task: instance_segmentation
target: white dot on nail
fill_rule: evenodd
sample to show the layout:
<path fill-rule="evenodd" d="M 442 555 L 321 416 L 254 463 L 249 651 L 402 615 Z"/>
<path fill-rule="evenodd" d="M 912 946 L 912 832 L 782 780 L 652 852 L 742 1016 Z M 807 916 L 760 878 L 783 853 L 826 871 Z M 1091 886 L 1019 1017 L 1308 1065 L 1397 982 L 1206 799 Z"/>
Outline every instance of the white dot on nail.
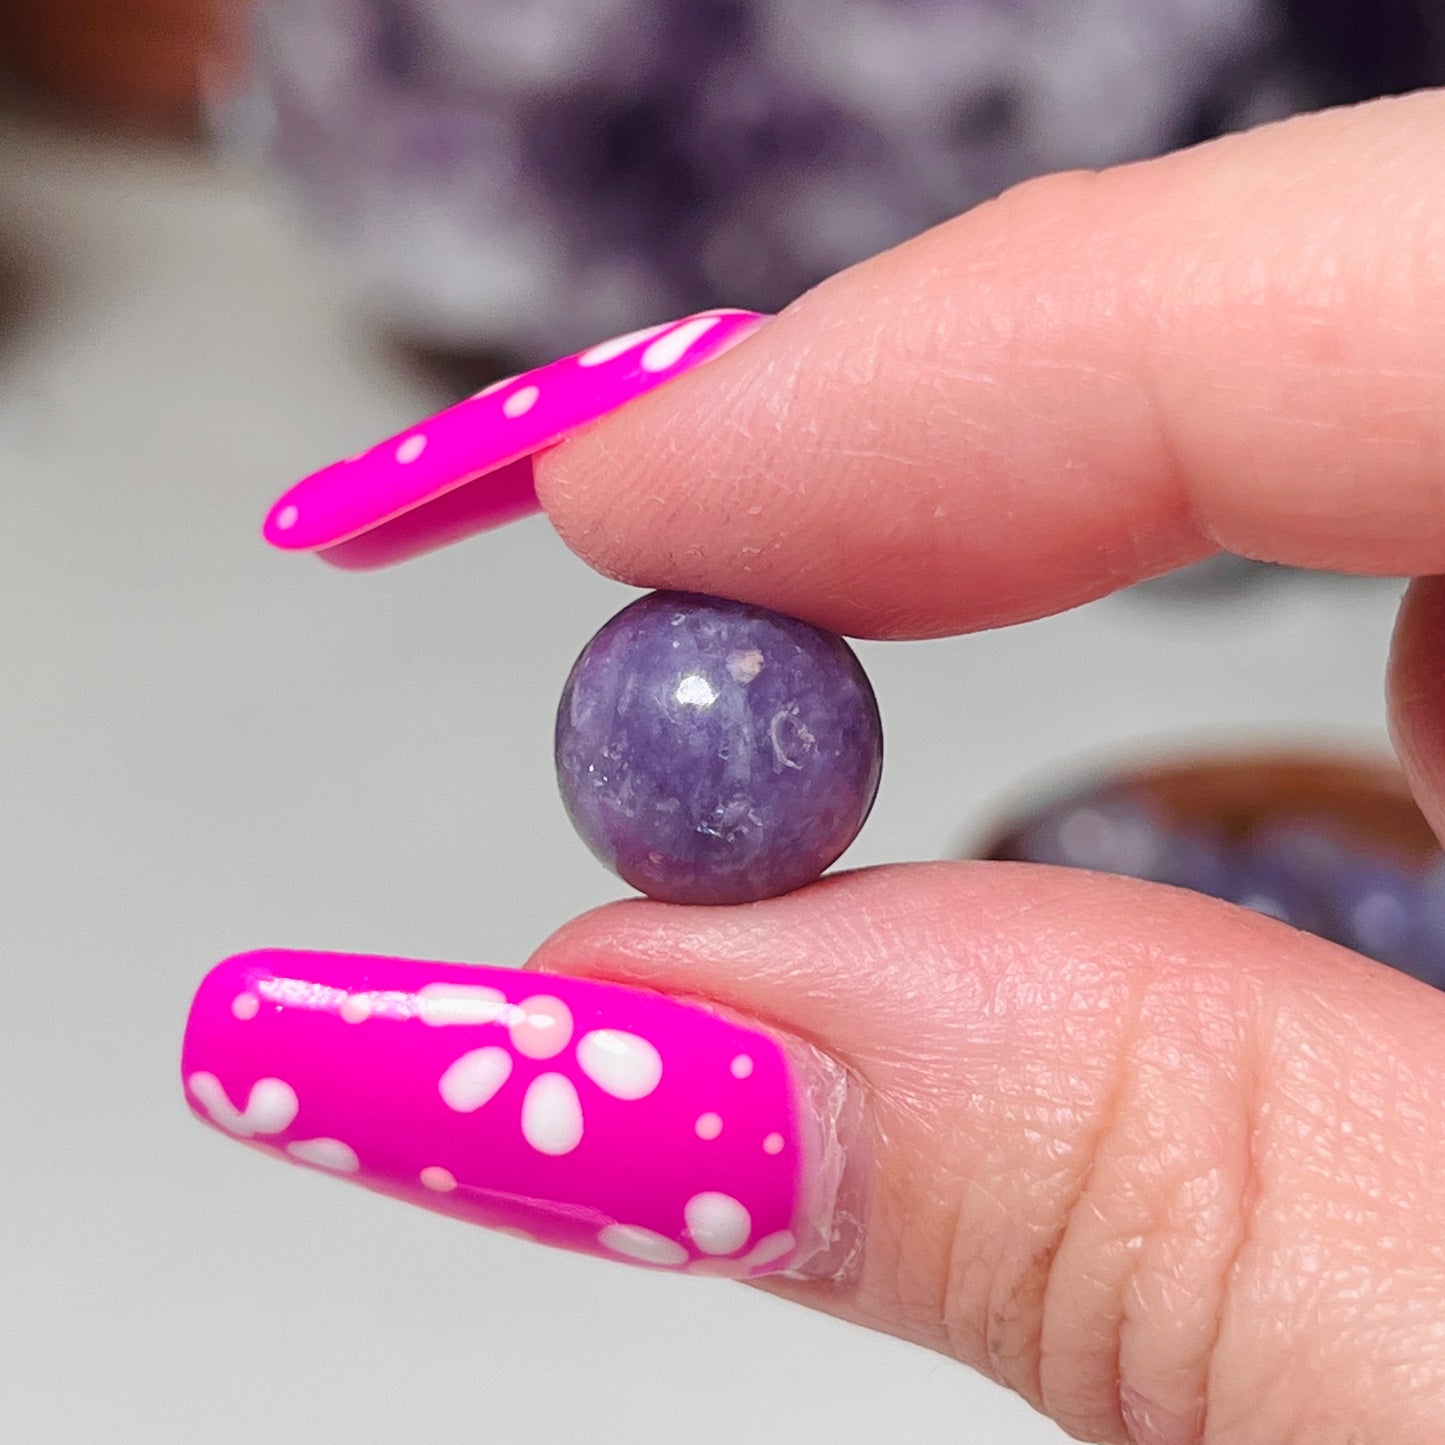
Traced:
<path fill-rule="evenodd" d="M 298 1160 L 322 1168 L 338 1172 L 355 1173 L 360 1167 L 358 1156 L 353 1149 L 340 1140 L 329 1138 L 317 1138 L 309 1140 L 296 1141 L 286 1145 L 286 1152 Z"/>
<path fill-rule="evenodd" d="M 739 1055 L 731 1061 L 730 1070 L 733 1076 L 738 1079 L 745 1079 L 751 1075 L 754 1067 L 753 1061 L 748 1055 Z"/>
<path fill-rule="evenodd" d="M 281 1133 L 289 1127 L 298 1112 L 299 1102 L 295 1092 L 285 1081 L 272 1077 L 261 1078 L 252 1086 L 244 1109 L 236 1109 L 219 1078 L 208 1072 L 200 1072 L 190 1076 L 186 1082 L 192 1094 L 218 1126 L 242 1138 Z"/>
<path fill-rule="evenodd" d="M 763 1141 L 763 1148 L 766 1153 L 773 1155 L 780 1153 L 784 1147 L 784 1140 L 781 1134 L 775 1132 L 767 1135 Z"/>
<path fill-rule="evenodd" d="M 364 994 L 349 994 L 339 1006 L 338 1013 L 341 1019 L 348 1024 L 357 1024 L 365 1021 L 370 1017 L 372 1010 L 370 998 Z"/>
<path fill-rule="evenodd" d="M 468 1052 L 456 1060 L 439 1079 L 438 1090 L 444 1102 L 456 1112 L 469 1113 L 477 1111 L 492 1099 L 509 1077 L 513 1067 L 510 1055 L 503 1048 L 492 1046 Z"/>
<path fill-rule="evenodd" d="M 641 358 L 642 369 L 649 372 L 665 371 L 678 364 L 700 339 L 719 324 L 720 318 L 716 316 L 703 316 L 678 326 L 650 344 Z"/>
<path fill-rule="evenodd" d="M 404 465 L 416 461 L 425 451 L 427 444 L 427 438 L 425 434 L 417 433 L 408 437 L 398 445 L 395 455 L 397 462 Z"/>
<path fill-rule="evenodd" d="M 516 379 L 515 375 L 509 375 L 490 384 L 475 394 L 473 399 L 479 399 L 496 393 Z"/>
<path fill-rule="evenodd" d="M 700 1139 L 707 1141 L 715 1140 L 721 1134 L 723 1127 L 723 1121 L 720 1115 L 714 1112 L 708 1112 L 700 1116 L 695 1123 L 695 1132 Z"/>
<path fill-rule="evenodd" d="M 537 1077 L 529 1086 L 523 1100 L 521 1120 L 522 1134 L 529 1144 L 540 1153 L 550 1156 L 562 1156 L 577 1148 L 583 1136 L 583 1118 L 579 1099 L 574 1085 L 564 1075 L 549 1073 Z"/>
<path fill-rule="evenodd" d="M 540 390 L 535 386 L 526 386 L 510 394 L 503 402 L 502 409 L 505 416 L 515 419 L 529 412 L 536 404 L 540 396 Z"/>
<path fill-rule="evenodd" d="M 282 1132 L 289 1127 L 296 1115 L 299 1105 L 295 1091 L 284 1081 L 273 1078 L 264 1078 L 254 1085 L 249 1096 L 246 1114 L 250 1128 L 259 1134 L 274 1134 Z"/>
<path fill-rule="evenodd" d="M 795 1236 L 787 1230 L 764 1236 L 742 1260 L 742 1264 L 750 1268 L 758 1268 L 775 1263 L 793 1250 L 797 1242 Z"/>
<path fill-rule="evenodd" d="M 578 358 L 578 363 L 581 367 L 590 368 L 615 359 L 665 331 L 673 323 L 665 323 L 626 334 L 601 343 L 582 353 Z"/>
<path fill-rule="evenodd" d="M 442 1166 L 426 1166 L 419 1173 L 419 1180 L 425 1188 L 440 1193 L 447 1193 L 456 1189 L 457 1181 L 454 1175 Z"/>
<path fill-rule="evenodd" d="M 416 995 L 416 1010 L 423 1023 L 433 1027 L 464 1026 L 506 1021 L 514 1011 L 499 990 L 484 986 L 434 983 L 423 986 Z"/>
<path fill-rule="evenodd" d="M 244 1021 L 254 1019 L 259 1011 L 260 1001 L 255 995 L 248 993 L 242 993 L 234 999 L 231 1007 L 233 1015 L 239 1020 Z"/>
<path fill-rule="evenodd" d="M 689 1264 L 686 1271 L 689 1275 L 722 1279 L 736 1279 L 740 1277 L 740 1261 L 734 1257 L 724 1257 L 718 1258 L 704 1257 Z"/>
<path fill-rule="evenodd" d="M 692 1197 L 684 1207 L 684 1216 L 690 1236 L 700 1252 L 715 1256 L 732 1254 L 746 1243 L 751 1229 L 751 1218 L 746 1208 L 732 1196 L 717 1192 L 705 1192 Z"/>
<path fill-rule="evenodd" d="M 646 1263 L 663 1266 L 675 1266 L 685 1263 L 689 1254 L 682 1245 L 656 1232 L 637 1226 L 614 1224 L 603 1228 L 598 1234 L 599 1243 L 615 1253 Z"/>
<path fill-rule="evenodd" d="M 570 1009 L 558 998 L 543 995 L 527 998 L 519 1004 L 509 1030 L 512 1046 L 523 1056 L 538 1060 L 552 1058 L 565 1049 L 573 1034 L 573 1019 Z"/>
<path fill-rule="evenodd" d="M 662 1077 L 663 1067 L 660 1055 L 652 1044 L 636 1035 L 617 1030 L 596 1030 L 585 1035 L 578 1044 L 577 1057 L 579 1065 L 587 1077 L 607 1094 L 624 1101 L 633 1101 L 646 1097 L 656 1089 Z"/>
<path fill-rule="evenodd" d="M 277 530 L 288 530 L 294 527 L 299 519 L 299 509 L 293 504 L 288 504 L 277 513 L 274 524 Z"/>

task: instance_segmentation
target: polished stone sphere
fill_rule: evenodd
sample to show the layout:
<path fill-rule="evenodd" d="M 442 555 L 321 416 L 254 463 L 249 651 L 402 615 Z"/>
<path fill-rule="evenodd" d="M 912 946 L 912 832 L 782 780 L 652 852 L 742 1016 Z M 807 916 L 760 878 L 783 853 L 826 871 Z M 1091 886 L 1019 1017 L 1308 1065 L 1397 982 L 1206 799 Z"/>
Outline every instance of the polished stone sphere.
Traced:
<path fill-rule="evenodd" d="M 743 903 L 781 894 L 814 880 L 850 846 L 870 812 L 882 768 L 882 731 L 874 693 L 854 653 L 837 635 L 758 607 L 691 594 L 661 592 L 636 600 L 604 626 L 582 652 L 566 683 L 556 720 L 556 761 L 560 790 L 573 824 L 599 859 L 639 891 L 665 901 L 699 904 Z"/>

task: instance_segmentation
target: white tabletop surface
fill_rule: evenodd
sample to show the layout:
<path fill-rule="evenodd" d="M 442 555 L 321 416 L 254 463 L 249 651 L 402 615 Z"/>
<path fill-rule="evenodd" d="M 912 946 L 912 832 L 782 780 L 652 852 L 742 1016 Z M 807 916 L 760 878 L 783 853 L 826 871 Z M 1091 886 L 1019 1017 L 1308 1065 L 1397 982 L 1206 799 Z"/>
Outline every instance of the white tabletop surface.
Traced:
<path fill-rule="evenodd" d="M 405 425 L 446 399 L 381 345 L 333 278 L 324 253 L 265 185 L 175 150 L 89 141 L 0 121 L 0 293 L 23 298 L 0 314 L 0 1439 L 35 1445 L 319 1445 L 428 1440 L 656 1445 L 678 1442 L 1060 1442 L 1064 1437 L 1011 1397 L 951 1362 L 728 1284 L 647 1274 L 489 1236 L 232 1147 L 190 1121 L 176 1078 L 179 1033 L 191 989 L 212 960 L 252 946 L 282 944 L 514 963 L 563 919 L 618 892 L 571 833 L 552 782 L 549 732 L 560 682 L 582 642 L 630 593 L 586 572 L 539 519 L 398 571 L 357 577 L 270 552 L 256 538 L 263 508 L 296 475 Z M 1122 598 L 1046 623 L 966 640 L 861 648 L 885 709 L 890 759 L 879 806 L 849 863 L 945 855 L 1029 783 L 1074 757 L 1196 737 L 1295 736 L 1380 740 L 1382 665 L 1396 584 L 1286 586 L 1191 611 Z"/>

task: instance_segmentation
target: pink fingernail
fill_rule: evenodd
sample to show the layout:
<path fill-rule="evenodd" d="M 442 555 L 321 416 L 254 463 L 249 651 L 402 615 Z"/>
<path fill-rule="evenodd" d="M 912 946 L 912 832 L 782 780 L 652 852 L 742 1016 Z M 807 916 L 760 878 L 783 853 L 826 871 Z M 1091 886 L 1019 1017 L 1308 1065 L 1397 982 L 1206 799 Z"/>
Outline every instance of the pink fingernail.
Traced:
<path fill-rule="evenodd" d="M 184 1088 L 194 1113 L 223 1132 L 265 1151 L 442 1213 L 593 1255 L 677 1270 L 745 1278 L 784 1272 L 830 1272 L 849 1251 L 838 1199 L 844 1153 L 838 1141 L 842 1074 L 816 1055 L 697 1005 L 629 988 L 523 972 L 373 957 L 269 951 L 239 956 L 216 967 L 200 986 L 187 1024 L 182 1063 Z"/>
<path fill-rule="evenodd" d="M 265 521 L 262 535 L 278 549 L 318 551 L 338 565 L 360 569 L 386 565 L 538 511 L 532 480 L 532 458 L 582 427 L 688 370 L 716 357 L 757 329 L 767 318 L 748 311 L 716 310 L 621 337 L 498 384 L 349 460 L 334 464 L 302 480 L 276 501 Z"/>

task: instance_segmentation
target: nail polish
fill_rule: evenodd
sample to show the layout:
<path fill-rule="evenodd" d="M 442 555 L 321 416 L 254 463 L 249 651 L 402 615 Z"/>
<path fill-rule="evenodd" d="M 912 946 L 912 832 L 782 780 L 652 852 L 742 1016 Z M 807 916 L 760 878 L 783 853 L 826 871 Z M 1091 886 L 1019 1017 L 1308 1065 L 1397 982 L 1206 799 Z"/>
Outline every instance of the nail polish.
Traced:
<path fill-rule="evenodd" d="M 297 483 L 273 505 L 262 528 L 266 541 L 283 550 L 315 551 L 338 566 L 355 569 L 385 566 L 538 511 L 531 460 L 580 428 L 733 347 L 768 319 L 746 311 L 715 310 L 611 340 L 523 375 L 507 379 L 351 459 L 331 465 Z"/>
<path fill-rule="evenodd" d="M 828 1271 L 848 1253 L 848 1225 L 837 1208 L 844 1159 L 838 1133 L 848 1090 L 841 1070 L 812 1052 L 701 1005 L 620 986 L 510 970 L 349 955 L 268 951 L 239 956 L 212 969 L 195 996 L 183 1045 L 182 1083 L 194 1114 L 220 1131 L 267 1153 L 439 1212 L 555 1246 L 663 1269 L 746 1278 L 785 1272 Z"/>

